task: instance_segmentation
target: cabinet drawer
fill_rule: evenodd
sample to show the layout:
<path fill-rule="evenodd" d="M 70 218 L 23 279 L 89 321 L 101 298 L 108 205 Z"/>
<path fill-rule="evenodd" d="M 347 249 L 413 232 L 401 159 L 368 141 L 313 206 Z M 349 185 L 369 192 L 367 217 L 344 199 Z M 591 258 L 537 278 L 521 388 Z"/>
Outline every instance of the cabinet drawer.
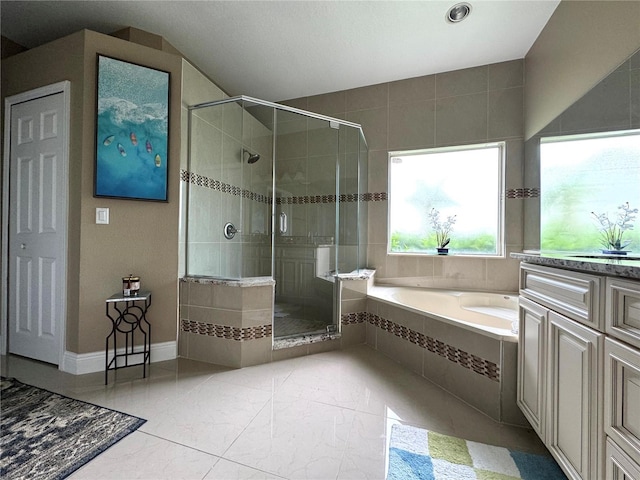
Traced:
<path fill-rule="evenodd" d="M 605 431 L 636 463 L 640 463 L 640 351 L 608 337 L 605 341 L 605 409 L 604 415 L 605 425 Z"/>
<path fill-rule="evenodd" d="M 606 285 L 606 297 L 605 328 L 607 333 L 640 349 L 640 282 L 625 280 L 614 278 L 607 278 Z"/>
<path fill-rule="evenodd" d="M 640 480 L 640 465 L 622 451 L 618 445 L 609 438 L 607 438 L 606 445 L 606 480 Z"/>
<path fill-rule="evenodd" d="M 520 294 L 554 310 L 570 318 L 602 332 L 604 331 L 604 322 L 601 313 L 603 303 L 600 298 L 603 291 L 601 285 L 603 278 L 598 276 L 522 263 L 520 273 Z"/>

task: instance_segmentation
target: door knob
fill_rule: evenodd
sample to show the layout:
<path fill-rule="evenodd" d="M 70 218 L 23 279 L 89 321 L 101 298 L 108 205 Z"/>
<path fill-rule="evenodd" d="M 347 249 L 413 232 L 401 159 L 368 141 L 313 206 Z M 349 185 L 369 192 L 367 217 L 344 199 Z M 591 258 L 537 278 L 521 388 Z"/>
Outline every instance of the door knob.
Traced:
<path fill-rule="evenodd" d="M 20 248 L 24 250 L 27 247 L 25 243 L 22 243 L 20 246 Z"/>

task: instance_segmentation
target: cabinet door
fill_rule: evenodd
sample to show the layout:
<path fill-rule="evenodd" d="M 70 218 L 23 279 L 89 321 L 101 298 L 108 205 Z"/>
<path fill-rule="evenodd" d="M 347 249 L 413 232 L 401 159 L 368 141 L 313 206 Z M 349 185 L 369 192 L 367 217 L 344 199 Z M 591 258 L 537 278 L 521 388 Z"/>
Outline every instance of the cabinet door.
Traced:
<path fill-rule="evenodd" d="M 602 352 L 604 335 L 574 322 L 550 310 L 548 316 L 549 325 L 548 329 L 547 430 L 547 446 L 565 472 L 570 478 L 600 480 L 604 471 L 602 462 L 603 452 L 602 403 L 597 399 L 602 398 Z"/>
<path fill-rule="evenodd" d="M 279 267 L 276 286 L 277 290 L 277 295 L 283 297 L 299 297 L 298 259 L 281 258 L 278 263 Z"/>
<path fill-rule="evenodd" d="M 518 365 L 517 404 L 540 438 L 545 442 L 545 388 L 546 348 L 545 341 L 547 321 L 547 309 L 520 296 L 519 303 L 519 330 Z"/>
<path fill-rule="evenodd" d="M 604 424 L 605 431 L 635 462 L 640 463 L 640 351 L 608 337 L 605 342 L 605 419 Z"/>
<path fill-rule="evenodd" d="M 607 438 L 606 445 L 606 480 L 640 480 L 640 466 L 631 458 L 614 442 L 611 439 Z"/>

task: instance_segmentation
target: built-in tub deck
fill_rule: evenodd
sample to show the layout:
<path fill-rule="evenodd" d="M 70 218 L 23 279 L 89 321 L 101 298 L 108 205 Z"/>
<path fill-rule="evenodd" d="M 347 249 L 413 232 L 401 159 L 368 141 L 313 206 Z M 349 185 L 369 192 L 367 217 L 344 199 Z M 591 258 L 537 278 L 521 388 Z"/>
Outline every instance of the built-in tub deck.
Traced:
<path fill-rule="evenodd" d="M 500 293 L 445 290 L 375 285 L 367 289 L 366 311 L 364 315 L 366 323 L 366 343 L 452 393 L 499 422 L 527 426 L 526 422 L 516 404 L 516 387 L 518 296 L 514 293 Z"/>

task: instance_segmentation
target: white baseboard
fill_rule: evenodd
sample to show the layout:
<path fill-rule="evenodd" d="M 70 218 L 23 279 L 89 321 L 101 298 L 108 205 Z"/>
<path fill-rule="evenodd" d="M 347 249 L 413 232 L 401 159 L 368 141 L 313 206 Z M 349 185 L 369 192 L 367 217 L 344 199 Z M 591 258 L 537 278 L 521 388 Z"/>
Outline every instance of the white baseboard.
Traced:
<path fill-rule="evenodd" d="M 104 372 L 105 368 L 105 351 L 78 354 L 73 352 L 65 351 L 62 364 L 58 368 L 67 373 L 78 375 L 97 372 Z M 151 345 L 151 362 L 154 363 L 173 359 L 177 358 L 177 341 L 158 343 Z M 119 349 L 117 354 L 124 353 L 124 349 Z"/>

